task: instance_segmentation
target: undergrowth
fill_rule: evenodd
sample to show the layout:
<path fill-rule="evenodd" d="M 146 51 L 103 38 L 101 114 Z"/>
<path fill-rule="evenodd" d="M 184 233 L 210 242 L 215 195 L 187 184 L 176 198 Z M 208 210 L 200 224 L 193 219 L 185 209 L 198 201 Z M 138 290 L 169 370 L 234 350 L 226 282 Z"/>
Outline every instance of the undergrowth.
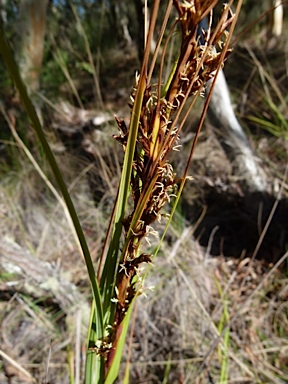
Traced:
<path fill-rule="evenodd" d="M 198 47 L 195 40 L 195 29 L 201 17 L 209 13 L 214 1 L 203 3 L 199 14 L 185 3 L 175 1 L 183 34 L 182 45 L 178 60 L 166 84 L 162 86 L 163 61 L 160 65 L 158 85 L 151 80 L 155 62 L 148 60 L 153 27 L 157 13 L 157 0 L 152 16 L 142 69 L 131 95 L 131 121 L 128 126 L 124 120 L 116 119 L 121 133 L 116 137 L 124 151 L 124 163 L 118 192 L 111 180 L 104 154 L 98 158 L 102 167 L 101 181 L 113 195 L 117 194 L 115 216 L 109 224 L 107 214 L 102 210 L 105 194 L 95 208 L 83 174 L 74 181 L 66 199 L 78 232 L 79 226 L 73 212 L 69 198 L 73 197 L 89 249 L 83 242 L 83 234 L 78 234 L 92 284 L 92 296 L 78 248 L 79 244 L 61 197 L 40 171 L 33 168 L 41 161 L 28 163 L 26 159 L 17 163 L 16 179 L 7 171 L 1 171 L 7 175 L 1 183 L 0 229 L 3 240 L 0 245 L 1 275 L 1 345 L 5 345 L 0 351 L 3 361 L 1 381 L 14 377 L 16 381 L 78 383 L 85 377 L 85 382 L 129 382 L 138 383 L 200 383 L 215 382 L 280 383 L 288 380 L 287 363 L 287 277 L 277 270 L 287 259 L 286 252 L 274 266 L 248 256 L 237 259 L 211 258 L 192 237 L 196 228 L 191 228 L 179 211 L 177 223 L 170 222 L 176 206 L 172 203 L 170 208 L 162 209 L 166 202 L 178 198 L 188 176 L 189 165 L 197 139 L 196 134 L 184 174 L 178 177 L 168 161 L 169 151 L 178 149 L 177 142 L 183 123 L 179 118 L 181 109 L 189 96 L 196 97 L 201 93 L 205 83 L 223 63 L 227 50 L 217 55 L 211 48 L 222 39 L 223 26 L 228 27 L 234 18 L 226 11 L 227 20 L 206 34 L 204 46 Z M 161 252 L 155 232 L 168 233 L 169 241 L 162 241 Z M 40 129 L 38 133 L 53 166 L 53 155 L 48 150 Z M 87 318 L 88 298 L 93 301 L 90 325 Z M 14 133 L 14 141 L 29 156 L 27 149 Z M 30 106 L 19 80 L 19 86 L 29 114 Z M 24 258 L 35 257 L 35 265 L 25 265 Z M 89 336 L 86 352 L 84 337 L 88 327 Z M 144 264 L 150 264 L 149 274 L 141 270 Z M 32 122 L 37 127 L 39 123 L 32 110 Z M 96 280 L 93 266 L 97 263 L 99 267 Z M 131 333 L 128 342 L 124 343 L 126 331 Z M 65 160 L 59 156 L 62 163 L 61 170 L 66 167 Z M 14 122 L 7 117 L 7 122 L 15 129 Z M 11 288 L 16 286 L 16 293 L 11 296 Z M 60 178 L 60 188 L 66 193 Z M 83 367 L 86 353 L 86 373 Z M 204 121 L 200 120 L 198 134 Z M 17 84 L 17 67 L 14 75 Z M 57 169 L 54 177 L 59 180 Z M 121 365 L 122 348 L 124 352 Z"/>

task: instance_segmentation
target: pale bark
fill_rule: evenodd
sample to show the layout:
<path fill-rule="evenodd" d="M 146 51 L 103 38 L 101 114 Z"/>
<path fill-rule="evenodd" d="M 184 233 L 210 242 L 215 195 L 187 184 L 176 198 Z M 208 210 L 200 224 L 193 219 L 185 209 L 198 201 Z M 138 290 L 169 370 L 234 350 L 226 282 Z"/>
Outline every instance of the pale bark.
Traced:
<path fill-rule="evenodd" d="M 112 26 L 111 26 L 115 32 L 118 38 L 118 40 L 124 42 L 125 45 L 130 46 L 132 45 L 132 38 L 130 34 L 128 26 L 129 26 L 129 14 L 128 16 L 129 5 L 124 2 L 118 0 L 114 0 L 110 2 L 110 7 Z"/>
<path fill-rule="evenodd" d="M 42 64 L 44 49 L 45 32 L 46 22 L 46 13 L 48 2 L 48 0 L 20 0 L 19 7 L 19 27 L 18 31 L 19 37 L 19 48 L 18 52 L 19 64 L 22 77 L 28 89 L 29 93 L 37 92 L 39 88 L 39 77 Z"/>
<path fill-rule="evenodd" d="M 4 25 L 5 24 L 7 23 L 7 19 L 6 4 L 6 0 L 0 0 L 0 9 L 1 21 Z"/>
<path fill-rule="evenodd" d="M 209 107 L 208 115 L 213 125 L 217 128 L 216 132 L 220 142 L 225 150 L 227 156 L 231 163 L 235 173 L 247 186 L 250 190 L 257 191 L 266 191 L 267 185 L 266 176 L 255 156 L 252 150 L 245 133 L 235 115 L 231 101 L 228 88 L 223 71 L 220 69 L 215 85 Z"/>
<path fill-rule="evenodd" d="M 58 268 L 47 261 L 43 261 L 33 256 L 28 250 L 24 249 L 11 239 L 5 238 L 1 240 L 0 249 L 0 264 L 2 268 L 13 277 L 13 281 L 4 283 L 0 286 L 0 290 L 13 290 L 16 292 L 22 292 L 35 298 L 51 297 L 67 315 L 74 315 L 80 308 L 83 314 L 84 323 L 88 324 L 90 309 L 86 298 L 81 294 L 76 286 L 65 278 L 63 272 Z"/>
<path fill-rule="evenodd" d="M 282 0 L 274 0 L 274 6 L 276 7 L 274 10 L 273 15 L 273 19 L 272 34 L 275 36 L 279 36 L 282 34 L 283 22 L 283 7 Z"/>

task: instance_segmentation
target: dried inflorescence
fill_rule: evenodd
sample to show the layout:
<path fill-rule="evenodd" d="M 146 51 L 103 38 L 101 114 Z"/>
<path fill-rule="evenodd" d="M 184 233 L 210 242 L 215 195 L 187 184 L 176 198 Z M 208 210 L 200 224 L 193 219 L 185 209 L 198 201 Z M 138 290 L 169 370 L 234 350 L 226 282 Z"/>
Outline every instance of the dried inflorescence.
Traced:
<path fill-rule="evenodd" d="M 202 19 L 211 13 L 214 6 L 217 1 L 213 0 L 182 1 L 174 0 L 174 4 L 178 12 L 178 23 L 182 30 L 182 40 L 179 58 L 164 95 L 160 95 L 161 78 L 158 85 L 146 85 L 143 97 L 138 128 L 137 142 L 134 154 L 133 167 L 131 178 L 132 197 L 134 202 L 134 208 L 132 213 L 124 219 L 125 239 L 118 273 L 116 289 L 116 313 L 114 325 L 114 337 L 116 335 L 118 326 L 121 322 L 136 292 L 136 285 L 140 264 L 151 262 L 151 255 L 145 254 L 139 255 L 139 247 L 142 240 L 147 234 L 148 229 L 151 224 L 161 217 L 161 209 L 174 193 L 178 181 L 168 158 L 170 151 L 174 149 L 182 126 L 179 122 L 179 117 L 184 104 L 190 95 L 195 97 L 203 92 L 207 83 L 214 75 L 217 68 L 222 65 L 225 56 L 218 53 L 215 46 L 222 47 L 220 43 L 221 39 L 226 38 L 225 29 L 232 19 L 232 15 L 225 8 L 219 25 L 213 31 L 209 30 L 203 33 L 204 39 L 204 45 L 200 45 L 197 35 L 198 26 Z M 116 118 L 120 133 L 115 138 L 123 147 L 124 152 L 126 151 L 129 131 L 124 121 Z M 138 85 L 138 79 L 136 76 L 136 84 L 131 96 L 131 110 L 133 107 Z"/>

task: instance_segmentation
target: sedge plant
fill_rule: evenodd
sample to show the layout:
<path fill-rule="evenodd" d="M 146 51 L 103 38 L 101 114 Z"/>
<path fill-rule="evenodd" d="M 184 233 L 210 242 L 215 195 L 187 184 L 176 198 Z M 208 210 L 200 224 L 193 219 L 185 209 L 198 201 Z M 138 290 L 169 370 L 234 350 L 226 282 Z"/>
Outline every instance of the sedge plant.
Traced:
<path fill-rule="evenodd" d="M 189 167 L 197 140 L 208 106 L 215 79 L 229 52 L 228 47 L 241 5 L 241 0 L 238 2 L 235 15 L 230 10 L 233 0 L 224 6 L 220 18 L 212 29 L 213 10 L 218 0 L 168 0 L 154 54 L 150 54 L 156 23 L 159 23 L 159 14 L 160 0 L 155 0 L 153 4 L 140 74 L 136 76 L 136 80 L 131 96 L 131 112 L 129 126 L 125 124 L 124 120 L 116 118 L 120 133 L 114 137 L 123 148 L 124 156 L 121 178 L 115 203 L 97 271 L 93 265 L 87 244 L 71 199 L 39 121 L 21 78 L 8 43 L 2 31 L 0 38 L 0 52 L 18 90 L 25 108 L 49 161 L 70 214 L 80 242 L 93 292 L 93 298 L 88 338 L 85 378 L 85 384 L 114 383 L 118 375 L 125 340 L 135 300 L 143 288 L 143 282 L 147 272 L 141 272 L 143 266 L 151 264 L 159 248 L 152 255 L 141 250 L 143 239 L 154 233 L 153 223 L 161 218 L 165 204 L 175 197 L 166 228 L 169 224 L 188 176 Z M 172 151 L 177 150 L 181 156 L 181 149 L 178 144 L 180 133 L 198 97 L 202 96 L 209 83 L 209 91 L 203 110 L 183 175 L 177 176 L 169 159 Z M 167 80 L 163 83 L 163 76 L 169 44 L 177 31 L 181 38 L 176 61 Z M 198 27 L 203 17 L 209 17 L 209 27 L 207 31 L 203 31 L 203 42 L 198 38 Z M 126 370 L 125 383 L 130 380 Z"/>

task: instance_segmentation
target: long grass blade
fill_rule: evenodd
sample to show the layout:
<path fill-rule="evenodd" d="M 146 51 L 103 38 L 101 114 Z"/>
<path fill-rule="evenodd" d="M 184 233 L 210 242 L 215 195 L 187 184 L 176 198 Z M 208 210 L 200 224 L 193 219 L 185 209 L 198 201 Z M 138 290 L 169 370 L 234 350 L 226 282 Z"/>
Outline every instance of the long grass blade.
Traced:
<path fill-rule="evenodd" d="M 104 331 L 103 326 L 103 314 L 100 296 L 100 292 L 97 281 L 93 264 L 85 237 L 78 217 L 75 208 L 68 191 L 63 178 L 51 149 L 47 141 L 37 114 L 30 98 L 28 95 L 27 90 L 21 78 L 18 67 L 14 59 L 12 51 L 2 28 L 0 26 L 0 55 L 1 55 L 9 73 L 18 91 L 27 114 L 42 146 L 55 177 L 57 183 L 65 201 L 68 210 L 70 215 L 81 246 L 87 269 L 88 274 L 92 288 L 93 297 L 95 301 L 95 335 L 97 335 L 97 339 L 102 339 Z"/>

